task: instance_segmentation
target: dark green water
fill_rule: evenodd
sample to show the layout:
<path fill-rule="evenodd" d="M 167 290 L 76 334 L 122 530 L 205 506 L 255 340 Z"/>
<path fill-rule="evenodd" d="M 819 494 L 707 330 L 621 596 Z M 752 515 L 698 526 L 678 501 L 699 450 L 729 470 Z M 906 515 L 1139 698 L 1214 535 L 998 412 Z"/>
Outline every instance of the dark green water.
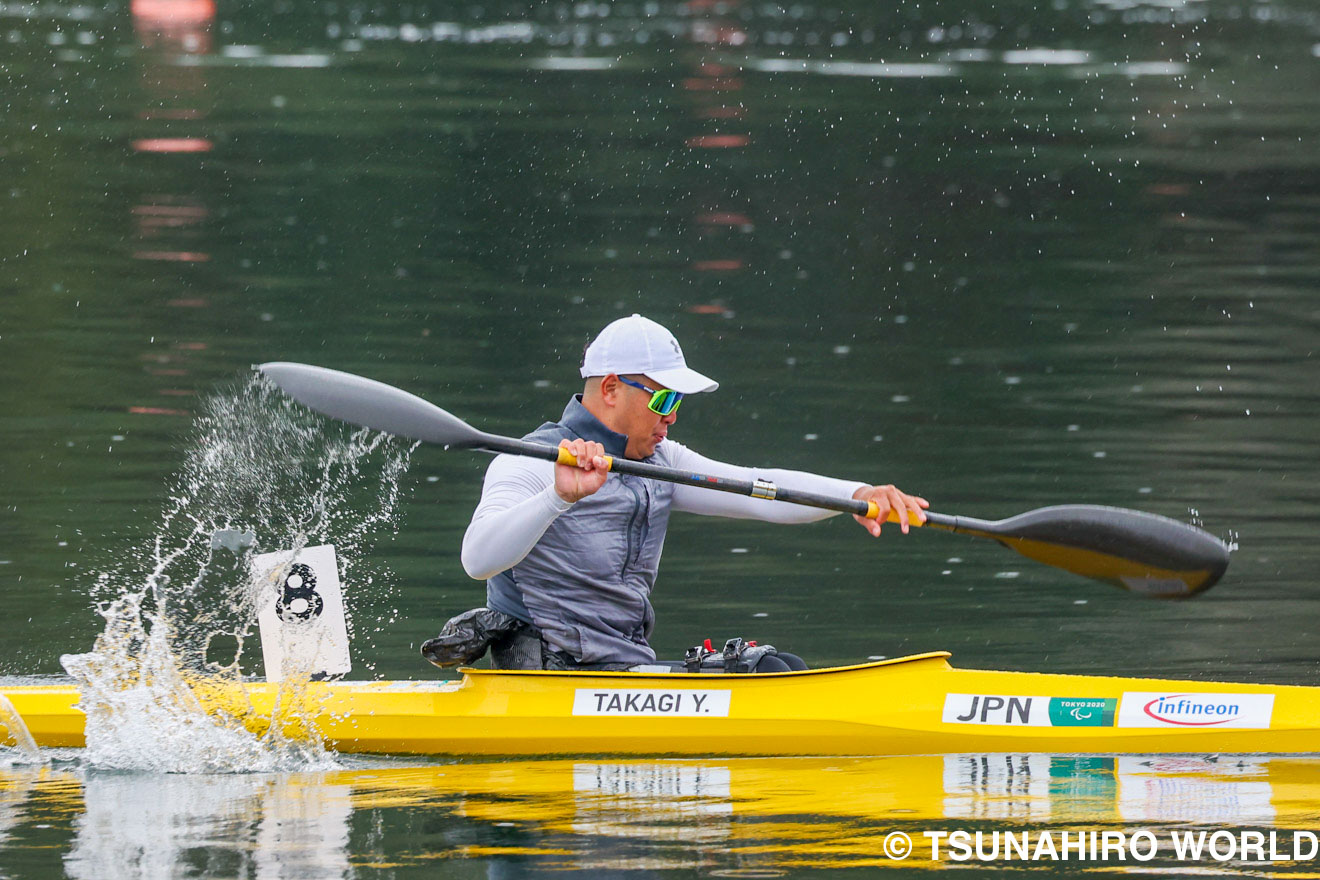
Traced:
<path fill-rule="evenodd" d="M 141 1 L 123 5 L 0 4 L 0 593 L 8 617 L 0 675 L 59 674 L 59 655 L 86 650 L 100 628 L 89 598 L 95 577 L 152 540 L 203 400 L 244 379 L 250 364 L 284 358 L 360 372 L 421 394 L 487 430 L 516 435 L 557 414 L 574 389 L 581 346 L 610 319 L 639 310 L 675 330 L 692 364 L 722 382 L 719 392 L 686 403 L 673 436 L 713 457 L 894 483 L 931 499 L 934 510 L 994 518 L 1057 502 L 1109 503 L 1191 520 L 1241 545 L 1222 584 L 1190 603 L 1156 603 L 1033 564 L 995 546 L 936 533 L 871 540 L 846 520 L 796 528 L 676 518 L 656 596 L 658 651 L 672 655 L 702 638 L 758 637 L 824 664 L 944 648 L 972 667 L 1315 683 L 1318 593 L 1313 529 L 1320 490 L 1315 352 L 1320 326 L 1320 16 L 1309 2 L 897 4 L 570 4 L 469 6 L 290 2 L 260 7 Z M 381 535 L 372 556 L 385 574 L 371 586 L 346 585 L 360 625 L 370 634 L 369 676 L 431 676 L 414 646 L 484 595 L 456 558 L 485 459 L 424 448 L 414 454 L 398 533 Z M 59 866 L 9 868 L 7 859 L 70 817 L 37 809 L 0 849 L 0 876 L 47 876 Z M 200 856 L 176 874 L 227 876 Z M 485 825 L 458 823 L 487 843 Z"/>

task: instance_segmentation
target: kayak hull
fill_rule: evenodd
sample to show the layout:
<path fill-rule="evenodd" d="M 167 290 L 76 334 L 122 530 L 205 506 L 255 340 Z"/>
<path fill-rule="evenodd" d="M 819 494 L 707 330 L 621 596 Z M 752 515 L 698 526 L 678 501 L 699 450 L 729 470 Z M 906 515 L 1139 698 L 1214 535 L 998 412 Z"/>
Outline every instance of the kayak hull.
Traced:
<path fill-rule="evenodd" d="M 861 665 L 763 675 L 717 675 L 463 670 L 462 678 L 447 682 L 346 682 L 305 684 L 293 691 L 267 682 L 193 689 L 210 712 L 228 714 L 259 734 L 275 723 L 292 735 L 317 737 L 339 752 L 469 756 L 526 756 L 597 754 L 664 756 L 769 756 L 890 755 L 1025 752 L 1086 754 L 1225 753 L 1294 754 L 1320 751 L 1320 688 L 969 670 L 950 667 L 947 653 L 939 652 Z M 48 747 L 82 746 L 84 720 L 73 685 L 0 686 L 38 745 Z"/>

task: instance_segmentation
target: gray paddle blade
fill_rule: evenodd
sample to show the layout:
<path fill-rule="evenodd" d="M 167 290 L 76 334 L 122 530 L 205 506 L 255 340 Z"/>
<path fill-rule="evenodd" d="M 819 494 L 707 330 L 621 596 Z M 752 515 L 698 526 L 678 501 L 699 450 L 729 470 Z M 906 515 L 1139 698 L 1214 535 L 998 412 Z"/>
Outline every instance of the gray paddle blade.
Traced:
<path fill-rule="evenodd" d="M 1221 578 L 1229 564 L 1230 549 L 1224 542 L 1199 528 L 1157 515 L 1118 508 L 1087 505 L 1067 505 L 1040 509 L 985 526 L 984 532 L 1027 557 L 1135 592 L 1161 598 L 1184 598 L 1207 590 Z"/>
<path fill-rule="evenodd" d="M 287 395 L 310 409 L 332 418 L 407 438 L 455 447 L 481 447 L 487 436 L 446 411 L 417 396 L 384 383 L 340 371 L 298 363 L 274 362 L 261 365 L 257 368 Z"/>

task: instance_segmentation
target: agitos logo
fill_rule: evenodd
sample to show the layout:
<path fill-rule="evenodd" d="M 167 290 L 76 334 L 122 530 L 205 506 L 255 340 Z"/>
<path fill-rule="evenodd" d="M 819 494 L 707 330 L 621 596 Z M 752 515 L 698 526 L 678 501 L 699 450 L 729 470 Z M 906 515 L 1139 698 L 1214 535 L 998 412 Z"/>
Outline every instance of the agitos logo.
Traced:
<path fill-rule="evenodd" d="M 1152 699 L 1143 706 L 1144 713 L 1154 719 L 1165 723 L 1188 726 L 1205 726 L 1222 725 L 1240 718 L 1243 712 L 1240 703 L 1216 702 L 1210 701 L 1196 695 L 1179 694 Z"/>

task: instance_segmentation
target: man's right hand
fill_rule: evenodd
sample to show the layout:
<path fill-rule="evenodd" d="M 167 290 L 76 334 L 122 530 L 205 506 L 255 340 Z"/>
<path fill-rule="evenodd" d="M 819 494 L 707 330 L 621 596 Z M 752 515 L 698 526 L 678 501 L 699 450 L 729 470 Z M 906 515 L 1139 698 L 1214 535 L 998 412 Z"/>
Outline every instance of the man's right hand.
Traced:
<path fill-rule="evenodd" d="M 571 452 L 577 460 L 577 466 L 559 464 L 555 465 L 555 490 L 561 499 L 570 503 L 574 503 L 598 491 L 605 483 L 609 473 L 602 444 L 580 439 L 570 440 L 561 440 L 559 446 Z"/>

